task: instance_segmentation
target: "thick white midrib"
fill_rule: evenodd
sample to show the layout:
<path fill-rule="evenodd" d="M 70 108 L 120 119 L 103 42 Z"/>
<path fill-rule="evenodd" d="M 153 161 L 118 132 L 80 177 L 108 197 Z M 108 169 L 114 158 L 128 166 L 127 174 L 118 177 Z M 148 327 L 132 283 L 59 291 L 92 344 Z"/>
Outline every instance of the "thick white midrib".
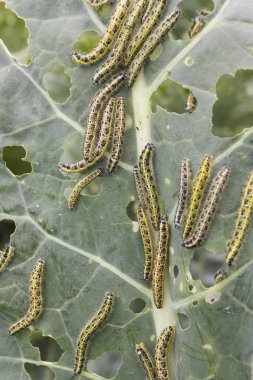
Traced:
<path fill-rule="evenodd" d="M 147 89 L 150 97 L 164 81 L 168 77 L 168 73 L 171 72 L 174 67 L 186 57 L 186 56 L 201 40 L 205 38 L 209 33 L 217 24 L 220 19 L 222 14 L 226 8 L 229 4 L 231 0 L 226 0 L 215 17 L 208 23 L 200 33 L 195 36 L 193 40 L 172 59 L 163 69 L 160 73 Z"/>

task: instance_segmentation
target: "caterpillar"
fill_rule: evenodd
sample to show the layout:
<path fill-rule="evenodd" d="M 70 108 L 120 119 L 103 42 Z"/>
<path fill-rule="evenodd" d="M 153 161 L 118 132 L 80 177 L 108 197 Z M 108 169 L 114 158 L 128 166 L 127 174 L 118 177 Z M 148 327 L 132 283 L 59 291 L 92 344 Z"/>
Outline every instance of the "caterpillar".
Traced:
<path fill-rule="evenodd" d="M 133 172 L 134 176 L 135 183 L 138 196 L 140 203 L 145 210 L 148 208 L 147 201 L 147 196 L 144 190 L 144 188 L 143 179 L 142 179 L 140 174 L 140 170 L 138 166 L 134 166 Z"/>
<path fill-rule="evenodd" d="M 84 139 L 83 150 L 83 157 L 88 163 L 93 161 L 94 150 L 96 145 L 97 133 L 99 126 L 101 114 L 104 106 L 111 97 L 125 84 L 126 80 L 125 74 L 121 73 L 114 76 L 97 92 L 91 104 L 88 115 Z"/>
<path fill-rule="evenodd" d="M 175 10 L 171 12 L 169 16 L 167 17 L 161 22 L 147 39 L 130 64 L 128 70 L 128 87 L 132 87 L 140 72 L 147 59 L 161 40 L 173 27 L 176 23 L 179 17 L 180 13 L 179 9 L 175 9 Z"/>
<path fill-rule="evenodd" d="M 142 24 L 132 38 L 130 44 L 129 44 L 126 52 L 124 66 L 126 67 L 132 60 L 142 45 L 146 40 L 149 34 L 150 34 L 157 23 L 162 14 L 165 7 L 166 1 L 167 0 L 158 0 L 153 8 L 152 6 L 149 13 L 149 15 L 143 20 Z"/>
<path fill-rule="evenodd" d="M 45 265 L 45 260 L 39 259 L 33 268 L 31 275 L 29 291 L 30 297 L 30 305 L 28 310 L 24 317 L 23 317 L 18 321 L 11 326 L 8 331 L 9 335 L 12 335 L 16 333 L 29 326 L 37 320 L 41 314 L 43 309 L 42 288 L 42 282 Z"/>
<path fill-rule="evenodd" d="M 139 167 L 141 176 L 143 180 L 144 187 L 144 191 L 147 195 L 148 207 L 151 218 L 152 225 L 156 230 L 159 228 L 160 214 L 160 207 L 159 200 L 158 191 L 155 179 L 153 166 L 154 148 L 153 144 L 148 143 L 143 150 L 140 157 L 139 162 Z"/>
<path fill-rule="evenodd" d="M 127 44 L 131 33 L 133 29 L 137 23 L 147 4 L 147 0 L 140 0 L 135 4 L 133 5 L 133 9 L 130 11 L 129 15 L 125 20 L 121 30 L 111 52 L 108 57 L 105 61 L 96 71 L 92 79 L 94 83 L 101 83 L 105 81 L 107 77 L 111 75 L 120 65 L 122 63 L 125 52 L 127 49 Z"/>
<path fill-rule="evenodd" d="M 227 271 L 223 269 L 222 270 L 218 270 L 215 275 L 214 278 L 215 283 L 217 284 L 224 280 L 227 276 Z"/>
<path fill-rule="evenodd" d="M 141 362 L 146 373 L 147 379 L 150 380 L 158 380 L 154 364 L 152 357 L 143 342 L 136 344 L 136 354 L 137 354 L 140 361 Z"/>
<path fill-rule="evenodd" d="M 15 245 L 12 243 L 10 242 L 6 244 L 3 252 L 1 252 L 0 259 L 0 272 L 3 272 L 6 268 L 13 257 L 13 256 L 15 252 Z"/>
<path fill-rule="evenodd" d="M 107 163 L 107 167 L 106 169 L 108 173 L 112 173 L 118 163 L 119 160 L 121 156 L 123 144 L 125 129 L 126 110 L 125 101 L 125 97 L 121 94 L 116 100 L 115 123 L 113 131 L 112 142 L 112 147 L 111 156 Z"/>
<path fill-rule="evenodd" d="M 190 193 L 191 189 L 191 169 L 190 160 L 188 159 L 183 159 L 181 163 L 180 178 L 180 182 L 178 200 L 175 216 L 174 220 L 174 224 L 176 228 L 179 228 L 182 222 L 183 217 L 187 207 L 189 200 Z"/>
<path fill-rule="evenodd" d="M 158 380 L 169 380 L 170 378 L 168 366 L 167 361 L 167 356 L 168 352 L 172 345 L 175 336 L 176 328 L 174 324 L 173 326 L 169 326 L 164 329 L 158 338 L 155 350 L 155 368 L 156 366 Z"/>
<path fill-rule="evenodd" d="M 150 13 L 153 8 L 154 10 L 154 8 L 156 5 L 156 1 L 154 0 L 149 0 L 148 3 L 147 7 L 142 19 L 142 23 L 148 18 L 146 17 L 150 17 Z"/>
<path fill-rule="evenodd" d="M 219 201 L 227 183 L 230 171 L 227 167 L 223 167 L 216 176 L 213 180 L 204 203 L 196 224 L 195 228 L 190 236 L 187 240 L 183 241 L 182 245 L 187 248 L 193 248 L 202 243 L 205 237 L 214 217 Z"/>
<path fill-rule="evenodd" d="M 195 226 L 202 203 L 202 201 L 211 173 L 211 168 L 213 156 L 209 155 L 205 155 L 205 156 L 200 165 L 199 169 L 193 188 L 186 220 L 184 227 L 183 236 L 183 240 L 186 240 L 191 234 Z"/>
<path fill-rule="evenodd" d="M 154 262 L 153 273 L 152 287 L 153 295 L 154 302 L 157 308 L 162 308 L 164 299 L 165 275 L 166 264 L 168 252 L 169 234 L 169 226 L 167 216 L 165 216 L 160 220 L 159 231 L 159 235 Z"/>
<path fill-rule="evenodd" d="M 86 3 L 91 6 L 97 9 L 98 9 L 105 5 L 112 2 L 110 1 L 112 0 L 85 0 Z"/>
<path fill-rule="evenodd" d="M 193 22 L 189 31 L 189 37 L 192 38 L 198 33 L 199 33 L 204 26 L 205 24 L 203 18 L 199 16 L 198 16 L 194 18 Z"/>
<path fill-rule="evenodd" d="M 77 344 L 77 348 L 75 362 L 74 370 L 74 374 L 78 376 L 86 366 L 87 356 L 87 349 L 90 341 L 93 336 L 97 331 L 103 325 L 104 321 L 108 318 L 111 313 L 114 299 L 114 294 L 106 291 L 104 300 L 100 308 L 97 312 L 91 319 L 84 327 L 81 332 Z"/>
<path fill-rule="evenodd" d="M 250 220 L 251 215 L 253 210 L 253 172 L 251 172 L 249 179 L 245 188 L 241 203 L 239 210 L 233 235 L 228 245 L 228 249 L 226 258 L 226 262 L 229 267 L 232 267 L 235 263 L 238 257 L 239 251 L 243 242 Z"/>
<path fill-rule="evenodd" d="M 80 181 L 76 184 L 71 193 L 68 200 L 68 206 L 71 211 L 74 207 L 81 192 L 85 187 L 99 176 L 102 174 L 102 169 L 97 169 L 87 175 Z"/>
<path fill-rule="evenodd" d="M 82 54 L 74 50 L 71 55 L 73 63 L 84 65 L 91 65 L 101 60 L 107 52 L 111 47 L 122 25 L 124 20 L 127 15 L 132 3 L 132 0 L 120 0 L 110 20 L 105 33 L 101 39 L 98 44 L 91 52 L 86 54 Z"/>
<path fill-rule="evenodd" d="M 186 112 L 191 113 L 196 109 L 197 104 L 197 100 L 196 98 L 191 91 L 190 91 L 189 95 L 188 95 L 185 108 Z"/>
<path fill-rule="evenodd" d="M 154 255 L 153 248 L 153 239 L 149 221 L 147 216 L 144 210 L 140 205 L 137 210 L 137 218 L 142 238 L 144 248 L 144 252 L 145 258 L 143 276 L 144 280 L 149 280 L 152 276 L 152 268 Z"/>

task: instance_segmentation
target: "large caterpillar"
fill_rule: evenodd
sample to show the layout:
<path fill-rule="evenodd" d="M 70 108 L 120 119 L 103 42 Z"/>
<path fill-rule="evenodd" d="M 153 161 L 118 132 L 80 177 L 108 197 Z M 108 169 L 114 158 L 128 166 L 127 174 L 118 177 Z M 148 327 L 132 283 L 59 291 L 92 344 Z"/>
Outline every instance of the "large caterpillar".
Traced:
<path fill-rule="evenodd" d="M 142 343 L 136 344 L 136 352 L 139 358 L 140 362 L 141 362 L 146 373 L 147 379 L 150 380 L 158 380 L 154 364 L 153 360 L 149 352 L 144 344 L 145 343 L 140 342 Z"/>
<path fill-rule="evenodd" d="M 128 87 L 132 87 L 140 72 L 147 59 L 152 52 L 164 36 L 170 31 L 177 21 L 180 13 L 179 9 L 175 9 L 172 13 L 161 22 L 147 39 L 129 66 L 128 73 Z"/>
<path fill-rule="evenodd" d="M 168 253 L 169 233 L 169 226 L 167 216 L 165 216 L 160 220 L 159 230 L 159 234 L 156 252 L 154 262 L 153 275 L 152 286 L 153 296 L 154 302 L 157 308 L 162 308 L 164 299 L 165 277 L 165 273 L 167 257 Z"/>
<path fill-rule="evenodd" d="M 91 104 L 86 125 L 85 135 L 84 137 L 83 154 L 84 160 L 88 162 L 93 162 L 94 158 L 94 152 L 96 144 L 97 137 L 97 133 L 99 126 L 100 119 L 102 110 L 107 101 L 125 84 L 126 80 L 125 74 L 121 73 L 114 76 L 97 92 Z"/>
<path fill-rule="evenodd" d="M 97 169 L 87 175 L 80 181 L 76 184 L 71 193 L 68 200 L 68 206 L 71 210 L 74 208 L 78 198 L 81 192 L 85 187 L 99 176 L 102 174 L 102 169 Z"/>
<path fill-rule="evenodd" d="M 196 224 L 195 228 L 190 236 L 187 240 L 183 241 L 182 245 L 187 248 L 193 248 L 202 243 L 205 237 L 214 217 L 219 201 L 227 183 L 230 171 L 228 168 L 224 167 L 219 171 L 217 175 L 213 180 L 206 198 Z"/>
<path fill-rule="evenodd" d="M 153 30 L 158 21 L 161 16 L 164 9 L 165 8 L 166 0 L 157 0 L 155 6 L 151 7 L 149 14 L 147 14 L 140 27 L 132 38 L 127 50 L 126 53 L 124 66 L 126 67 L 132 60 L 148 36 Z"/>
<path fill-rule="evenodd" d="M 116 101 L 115 122 L 113 131 L 112 140 L 112 147 L 111 156 L 107 163 L 107 172 L 110 173 L 114 170 L 121 156 L 123 144 L 125 129 L 126 116 L 126 112 L 125 97 L 122 95 L 116 99 Z"/>
<path fill-rule="evenodd" d="M 15 247 L 13 243 L 10 242 L 6 244 L 3 252 L 1 252 L 0 259 L 0 272 L 3 272 L 6 268 L 13 257 L 13 256 L 15 252 Z"/>
<path fill-rule="evenodd" d="M 39 259 L 33 268 L 30 281 L 30 286 L 29 290 L 30 298 L 30 305 L 28 310 L 24 317 L 23 317 L 11 326 L 8 331 L 9 335 L 12 335 L 16 333 L 29 326 L 37 320 L 41 314 L 43 309 L 42 288 L 42 282 L 45 264 L 45 260 Z"/>
<path fill-rule="evenodd" d="M 168 351 L 171 347 L 174 339 L 176 328 L 175 326 L 167 326 L 162 332 L 159 337 L 157 341 L 155 352 L 155 364 L 157 372 L 158 380 L 169 380 L 170 378 L 168 366 L 167 361 L 167 357 Z"/>
<path fill-rule="evenodd" d="M 77 344 L 77 349 L 75 361 L 74 374 L 76 375 L 81 373 L 86 366 L 87 356 L 87 349 L 90 341 L 93 336 L 97 331 L 103 324 L 106 319 L 108 318 L 111 313 L 114 299 L 114 294 L 107 292 L 104 299 L 103 303 L 100 308 L 97 312 L 85 326 L 82 330 L 79 337 Z"/>
<path fill-rule="evenodd" d="M 185 212 L 188 205 L 190 195 L 191 187 L 191 171 L 190 160 L 188 159 L 183 159 L 181 163 L 180 180 L 179 192 L 178 201 L 177 207 L 174 220 L 174 224 L 176 228 L 179 228 L 182 222 L 183 217 Z"/>
<path fill-rule="evenodd" d="M 236 222 L 236 224 L 232 238 L 228 244 L 228 249 L 226 258 L 226 262 L 229 267 L 234 265 L 238 257 L 239 251 L 243 242 L 253 209 L 253 172 L 251 172 L 250 177 L 244 191 Z"/>
<path fill-rule="evenodd" d="M 76 51 L 72 51 L 72 62 L 83 65 L 90 65 L 95 63 L 101 60 L 110 48 L 112 45 L 114 40 L 120 29 L 132 3 L 132 0 L 120 0 L 110 20 L 105 33 L 101 39 L 96 47 L 90 53 L 86 54 L 82 54 Z"/>
<path fill-rule="evenodd" d="M 153 144 L 148 143 L 145 147 L 141 154 L 139 161 L 139 167 L 144 186 L 144 191 L 147 195 L 147 202 L 153 226 L 156 230 L 159 228 L 160 214 L 160 207 L 159 200 L 158 191 L 155 179 L 153 166 L 154 146 Z"/>
<path fill-rule="evenodd" d="M 190 201 L 189 208 L 187 215 L 183 233 L 183 240 L 186 240 L 191 234 L 195 226 L 202 203 L 202 201 L 211 173 L 211 166 L 213 157 L 210 155 L 205 155 L 205 156 L 200 165 L 198 173 L 194 184 Z"/>
<path fill-rule="evenodd" d="M 147 216 L 144 210 L 140 205 L 137 210 L 137 218 L 142 238 L 144 248 L 144 252 L 145 258 L 143 276 L 144 280 L 149 280 L 152 276 L 152 268 L 154 256 L 153 247 L 153 239 L 149 221 Z"/>
<path fill-rule="evenodd" d="M 127 50 L 127 44 L 131 33 L 133 29 L 137 23 L 147 4 L 147 0 L 140 0 L 135 5 L 134 3 L 133 8 L 130 12 L 128 17 L 126 18 L 124 23 L 111 52 L 108 57 L 105 61 L 96 71 L 92 79 L 94 83 L 101 83 L 105 81 L 108 76 L 109 76 L 119 67 L 123 60 L 124 55 Z"/>

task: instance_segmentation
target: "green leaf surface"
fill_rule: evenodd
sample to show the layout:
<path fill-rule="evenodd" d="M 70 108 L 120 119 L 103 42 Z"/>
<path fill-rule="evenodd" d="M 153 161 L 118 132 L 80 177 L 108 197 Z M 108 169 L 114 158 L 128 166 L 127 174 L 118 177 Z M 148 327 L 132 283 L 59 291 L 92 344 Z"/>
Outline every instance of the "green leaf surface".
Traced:
<path fill-rule="evenodd" d="M 162 52 L 154 62 L 148 63 L 132 90 L 126 90 L 129 114 L 132 118 L 132 126 L 127 130 L 122 161 L 113 175 L 101 177 L 83 193 L 75 211 L 71 212 L 67 209 L 67 197 L 78 176 L 67 176 L 60 173 L 56 167 L 63 159 L 70 162 L 81 158 L 82 133 L 89 103 L 98 88 L 90 80 L 96 67 L 84 68 L 74 66 L 70 60 L 70 53 L 75 42 L 85 30 L 94 30 L 101 34 L 106 29 L 97 13 L 80 0 L 74 1 L 35 2 L 30 0 L 11 0 L 6 2 L 7 6 L 24 20 L 29 32 L 29 50 L 33 62 L 27 67 L 19 65 L 4 45 L 0 43 L 0 63 L 1 187 L 0 219 L 13 219 L 16 224 L 16 231 L 11 237 L 17 248 L 16 256 L 10 266 L 0 277 L 0 380 L 30 379 L 24 363 L 47 366 L 53 373 L 56 380 L 72 379 L 76 341 L 80 330 L 101 304 L 105 291 L 112 291 L 118 296 L 112 317 L 102 332 L 95 337 L 89 351 L 89 358 L 94 360 L 110 352 L 119 352 L 122 362 L 113 377 L 118 380 L 143 379 L 145 374 L 138 362 L 134 349 L 136 342 L 144 341 L 150 349 L 154 349 L 156 337 L 166 325 L 177 322 L 177 331 L 173 353 L 170 358 L 172 380 L 252 380 L 253 322 L 252 276 L 253 272 L 252 244 L 253 234 L 251 226 L 237 265 L 226 280 L 212 287 L 206 287 L 200 279 L 192 277 L 190 270 L 195 255 L 225 255 L 226 243 L 231 235 L 244 184 L 253 166 L 252 152 L 253 140 L 251 127 L 232 138 L 220 138 L 212 134 L 212 107 L 217 100 L 216 85 L 223 73 L 234 77 L 238 69 L 252 69 L 253 29 L 253 8 L 250 0 L 242 2 L 235 0 L 214 1 L 215 9 L 208 17 L 204 28 L 192 41 L 185 37 L 181 40 L 166 39 L 162 46 Z M 180 160 L 189 156 L 195 174 L 200 161 L 206 152 L 215 157 L 214 172 L 227 164 L 231 169 L 231 177 L 209 236 L 204 245 L 193 252 L 180 247 L 181 233 L 172 227 L 165 307 L 157 311 L 152 302 L 151 288 L 142 279 L 143 250 L 136 223 L 129 218 L 127 211 L 130 202 L 137 200 L 132 173 L 132 168 L 146 142 L 154 142 L 156 149 L 156 168 L 161 197 L 172 223 L 177 199 Z M 46 308 L 36 326 L 44 335 L 53 337 L 64 352 L 59 362 L 41 361 L 39 350 L 31 344 L 32 330 L 27 330 L 12 338 L 7 335 L 8 327 L 25 313 L 29 303 L 28 290 L 31 269 L 38 258 L 46 259 L 44 300 Z M 155 113 L 151 113 L 150 97 L 168 77 L 193 92 L 199 102 L 193 114 L 176 114 L 157 107 Z M 65 103 L 57 103 L 43 86 L 43 78 L 57 65 L 62 66 L 65 76 L 70 77 L 70 94 Z M 27 153 L 24 159 L 32 164 L 32 173 L 16 177 L 6 166 L 2 158 L 4 146 L 23 146 Z M 133 311 L 129 303 L 136 298 L 144 299 L 145 307 L 139 314 Z M 102 378 L 91 371 L 85 371 L 80 378 L 96 380 Z M 174 0 L 169 3 L 168 12 L 179 3 Z M 189 326 L 182 329 L 182 314 Z M 179 274 L 174 276 L 176 266 Z M 188 66 L 189 58 L 194 62 Z"/>

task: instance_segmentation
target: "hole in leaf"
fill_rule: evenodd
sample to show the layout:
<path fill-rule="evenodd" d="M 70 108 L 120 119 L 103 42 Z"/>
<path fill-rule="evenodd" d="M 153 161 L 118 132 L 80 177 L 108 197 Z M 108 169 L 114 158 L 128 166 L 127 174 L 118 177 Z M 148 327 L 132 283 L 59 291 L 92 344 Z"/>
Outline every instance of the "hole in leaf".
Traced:
<path fill-rule="evenodd" d="M 17 58 L 20 63 L 24 64 L 28 64 L 32 58 L 27 54 L 28 47 L 28 43 L 27 43 L 29 32 L 25 25 L 24 20 L 19 17 L 11 10 L 6 8 L 5 3 L 1 1 L 0 4 L 0 39 L 2 39 L 4 43 L 12 54 Z"/>
<path fill-rule="evenodd" d="M 151 61 L 155 61 L 160 55 L 161 54 L 163 49 L 162 44 L 159 44 L 152 53 L 149 58 L 150 58 Z"/>
<path fill-rule="evenodd" d="M 14 232 L 16 228 L 16 225 L 14 221 L 10 219 L 4 219 L 0 221 L 0 236 L 1 248 L 3 248 L 4 244 L 8 243 L 10 241 L 10 237 Z"/>
<path fill-rule="evenodd" d="M 218 99 L 213 106 L 213 134 L 222 137 L 231 137 L 240 133 L 244 128 L 248 128 L 252 126 L 253 114 L 253 70 L 238 70 L 235 75 L 235 77 L 227 74 L 221 76 L 216 85 L 216 90 Z"/>
<path fill-rule="evenodd" d="M 6 163 L 6 167 L 15 175 L 20 176 L 26 174 L 31 173 L 32 169 L 32 166 L 30 162 L 23 159 L 26 157 L 26 151 L 24 147 L 22 146 L 5 146 L 3 149 L 3 159 Z"/>
<path fill-rule="evenodd" d="M 194 286 L 190 284 L 188 287 L 189 291 L 192 291 L 193 287 Z"/>
<path fill-rule="evenodd" d="M 128 205 L 126 210 L 127 216 L 131 219 L 129 220 L 136 221 L 137 221 L 137 217 L 136 212 L 138 206 L 138 202 L 136 201 L 131 201 Z"/>
<path fill-rule="evenodd" d="M 34 364 L 28 363 L 24 363 L 24 366 L 25 370 L 32 380 L 45 379 L 49 380 L 53 380 L 55 378 L 55 374 L 48 367 L 44 366 L 38 366 Z"/>
<path fill-rule="evenodd" d="M 212 0 L 185 0 L 178 3 L 178 7 L 182 10 L 182 15 L 179 19 L 175 26 L 171 31 L 172 39 L 176 40 L 179 39 L 189 39 L 188 33 L 191 27 L 192 21 L 197 15 L 202 14 L 208 15 L 214 8 L 214 4 Z"/>
<path fill-rule="evenodd" d="M 48 336 L 42 336 L 42 332 L 40 331 L 37 331 L 33 332 L 30 338 L 30 342 L 34 347 L 38 347 L 40 352 L 40 356 L 42 361 L 53 362 L 58 362 L 64 352 L 59 345 L 56 340 Z"/>
<path fill-rule="evenodd" d="M 122 358 L 120 354 L 120 353 L 114 351 L 106 354 L 102 357 L 97 359 L 98 360 L 89 360 L 87 364 L 87 367 L 88 371 L 96 374 L 106 379 L 111 379 L 115 377 L 123 362 Z"/>
<path fill-rule="evenodd" d="M 167 110 L 169 112 L 175 112 L 181 114 L 185 112 L 185 104 L 188 93 L 188 90 L 184 88 L 179 84 L 173 81 L 168 79 L 159 87 L 157 91 L 152 94 L 151 99 L 151 104 L 152 112 L 156 111 L 157 106 Z"/>
<path fill-rule="evenodd" d="M 94 196 L 98 195 L 101 191 L 102 184 L 101 183 L 101 178 L 97 178 L 93 181 L 86 187 L 85 188 L 81 194 L 81 195 L 85 195 L 86 194 Z"/>
<path fill-rule="evenodd" d="M 135 313 L 139 313 L 143 311 L 146 306 L 146 302 L 142 299 L 140 298 L 136 298 L 132 300 L 129 305 L 130 310 L 131 310 Z"/>
<path fill-rule="evenodd" d="M 108 5 L 105 5 L 99 9 L 98 8 L 98 13 L 104 24 L 107 24 L 111 15 L 112 11 L 112 5 L 106 4 Z"/>
<path fill-rule="evenodd" d="M 59 65 L 54 65 L 51 69 L 51 70 L 45 73 L 42 80 L 43 87 L 47 90 L 51 98 L 55 101 L 59 103 L 63 103 L 67 100 L 70 95 L 71 81 L 69 75 L 67 75 L 63 66 Z"/>
<path fill-rule="evenodd" d="M 91 31 L 86 31 L 79 36 L 77 40 L 73 45 L 73 50 L 75 50 L 79 51 L 83 53 L 87 53 L 94 49 L 97 45 L 100 38 L 99 34 L 93 30 L 89 30 Z"/>
<path fill-rule="evenodd" d="M 224 262 L 224 254 L 215 255 L 212 253 L 203 249 L 201 250 L 195 250 L 193 257 L 190 263 L 190 271 L 193 279 L 195 280 L 200 279 L 205 287 L 210 287 L 214 285 L 214 277 L 217 270 L 221 267 Z"/>
<path fill-rule="evenodd" d="M 174 277 L 177 278 L 179 274 L 179 269 L 177 265 L 175 265 L 174 268 L 173 272 L 174 270 Z"/>
<path fill-rule="evenodd" d="M 198 301 L 195 301 L 191 304 L 195 307 L 199 306 L 198 305 Z"/>
<path fill-rule="evenodd" d="M 179 313 L 177 314 L 180 326 L 182 330 L 184 330 L 188 329 L 190 324 L 190 320 L 188 316 L 186 314 L 182 313 Z"/>

